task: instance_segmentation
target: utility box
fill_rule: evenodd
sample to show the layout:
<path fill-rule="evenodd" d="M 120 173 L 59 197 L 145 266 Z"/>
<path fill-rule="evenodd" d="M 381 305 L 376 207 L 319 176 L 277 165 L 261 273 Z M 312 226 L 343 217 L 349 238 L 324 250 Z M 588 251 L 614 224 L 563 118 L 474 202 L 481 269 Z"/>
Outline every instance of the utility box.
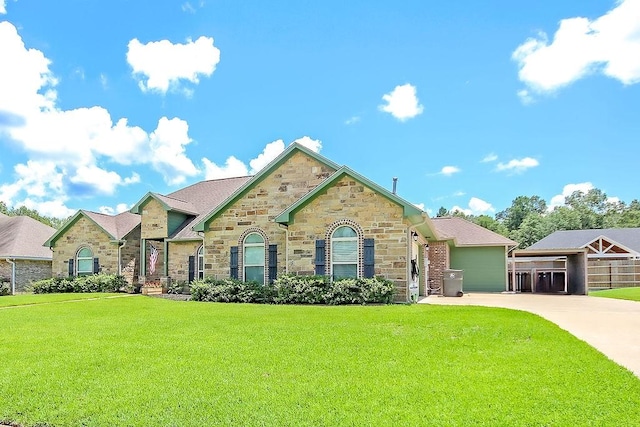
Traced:
<path fill-rule="evenodd" d="M 463 294 L 463 270 L 456 270 L 450 269 L 443 271 L 443 295 L 446 297 L 461 297 Z"/>

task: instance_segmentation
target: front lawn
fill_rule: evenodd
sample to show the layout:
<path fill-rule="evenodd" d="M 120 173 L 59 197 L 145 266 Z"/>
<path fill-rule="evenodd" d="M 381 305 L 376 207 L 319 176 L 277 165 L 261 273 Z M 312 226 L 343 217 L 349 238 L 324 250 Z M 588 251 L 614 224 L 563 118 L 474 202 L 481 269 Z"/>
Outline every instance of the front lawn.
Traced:
<path fill-rule="evenodd" d="M 640 287 L 628 287 L 630 288 L 625 288 L 609 289 L 589 292 L 590 296 L 604 297 L 609 298 L 622 299 L 636 301 L 640 301 Z"/>
<path fill-rule="evenodd" d="M 30 294 L 25 294 L 0 296 L 0 307 L 50 303 L 91 299 L 112 297 L 118 295 L 124 296 L 126 294 L 102 293 L 61 293 L 57 294 L 40 294 L 36 295 Z"/>
<path fill-rule="evenodd" d="M 43 304 L 0 310 L 0 397 L 0 419 L 25 425 L 70 426 L 232 426 L 443 425 L 561 425 L 629 425 L 629 420 L 640 420 L 640 380 L 584 343 L 536 315 L 507 309 L 421 305 L 369 306 L 289 306 L 179 302 L 139 296 L 57 304 Z"/>

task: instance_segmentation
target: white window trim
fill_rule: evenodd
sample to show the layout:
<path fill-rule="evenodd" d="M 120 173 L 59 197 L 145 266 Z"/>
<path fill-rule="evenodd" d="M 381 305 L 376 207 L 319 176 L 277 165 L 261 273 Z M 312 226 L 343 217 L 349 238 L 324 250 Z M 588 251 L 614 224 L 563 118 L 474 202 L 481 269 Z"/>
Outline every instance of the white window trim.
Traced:
<path fill-rule="evenodd" d="M 330 245 L 330 276 L 333 281 L 334 277 L 334 265 L 356 265 L 356 278 L 361 278 L 361 268 L 360 261 L 361 257 L 360 240 L 358 230 L 348 224 L 341 224 L 334 229 L 331 234 Z M 355 242 L 356 250 L 356 258 L 355 262 L 346 262 L 334 261 L 334 242 L 340 242 L 351 241 Z M 350 228 L 355 234 L 355 236 L 347 237 L 333 237 L 336 231 L 343 227 Z"/>
<path fill-rule="evenodd" d="M 75 276 L 86 275 L 90 275 L 94 273 L 93 266 L 93 262 L 94 256 L 93 252 L 89 246 L 83 246 L 77 250 L 75 260 Z M 80 264 L 80 260 L 90 260 L 90 267 L 89 271 L 84 271 L 80 272 L 79 269 Z M 87 249 L 91 253 L 90 257 L 80 257 L 80 253 L 83 249 Z"/>
<path fill-rule="evenodd" d="M 245 282 L 246 280 L 246 267 L 263 267 L 263 279 L 262 283 L 263 285 L 267 282 L 266 277 L 267 272 L 266 263 L 266 240 L 264 236 L 258 232 L 254 231 L 249 233 L 245 236 L 243 240 L 242 251 L 242 277 Z M 262 264 L 247 264 L 246 259 L 246 248 L 250 248 L 253 247 L 261 247 L 263 251 Z M 247 239 L 254 234 L 258 235 L 262 239 L 262 243 L 246 243 Z"/>

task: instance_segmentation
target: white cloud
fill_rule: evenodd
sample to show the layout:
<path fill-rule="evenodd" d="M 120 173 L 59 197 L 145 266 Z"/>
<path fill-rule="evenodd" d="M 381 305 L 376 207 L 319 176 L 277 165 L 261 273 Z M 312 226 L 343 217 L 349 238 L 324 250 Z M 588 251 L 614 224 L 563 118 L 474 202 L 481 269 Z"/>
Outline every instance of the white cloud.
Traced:
<path fill-rule="evenodd" d="M 414 207 L 415 206 L 419 209 L 423 211 L 425 211 L 425 204 L 423 203 L 414 203 Z"/>
<path fill-rule="evenodd" d="M 156 129 L 151 134 L 136 126 L 129 126 L 127 118 L 121 118 L 115 124 L 108 111 L 100 106 L 63 110 L 57 107 L 56 79 L 49 69 L 50 61 L 38 50 L 26 48 L 15 27 L 10 22 L 0 22 L 0 63 L 6 64 L 0 68 L 0 130 L 33 159 L 25 165 L 17 165 L 15 182 L 2 185 L 0 192 L 7 203 L 14 205 L 27 194 L 32 202 L 45 203 L 49 198 L 64 203 L 69 196 L 89 196 L 93 193 L 113 193 L 115 186 L 132 184 L 141 181 L 138 174 L 123 179 L 115 172 L 108 171 L 104 165 L 111 163 L 124 165 L 148 164 L 163 174 L 164 180 L 175 185 L 200 172 L 186 156 L 185 148 L 190 142 L 187 122 L 177 119 L 160 118 Z M 39 189 L 51 187 L 50 176 L 42 176 L 43 172 L 51 173 L 50 164 L 54 166 L 60 189 L 40 195 Z M 43 199 L 34 199 L 34 194 Z"/>
<path fill-rule="evenodd" d="M 232 156 L 226 160 L 225 166 L 219 166 L 212 162 L 206 158 L 202 159 L 205 171 L 205 179 L 209 180 L 212 179 L 219 179 L 223 178 L 247 176 L 249 175 L 247 167 L 243 162 Z"/>
<path fill-rule="evenodd" d="M 535 159 L 530 157 L 526 157 L 521 159 L 513 159 L 506 163 L 501 162 L 497 164 L 496 169 L 498 171 L 507 171 L 515 173 L 521 173 L 531 168 L 539 166 L 539 162 Z"/>
<path fill-rule="evenodd" d="M 495 212 L 495 208 L 489 203 L 481 199 L 475 197 L 471 197 L 468 203 L 468 208 L 462 208 L 458 206 L 451 207 L 452 212 L 458 211 L 463 213 L 466 215 L 478 215 L 489 214 Z"/>
<path fill-rule="evenodd" d="M 0 0 L 0 14 L 6 14 L 6 0 Z"/>
<path fill-rule="evenodd" d="M 297 139 L 292 142 L 293 143 L 297 143 L 305 147 L 314 152 L 318 153 L 321 151 L 322 147 L 322 142 L 319 140 L 313 139 L 308 136 L 304 136 L 302 137 Z"/>
<path fill-rule="evenodd" d="M 191 142 L 191 140 L 188 135 L 188 125 L 186 121 L 177 118 L 169 119 L 164 117 L 159 120 L 157 128 L 149 137 L 151 161 L 154 168 L 163 174 L 167 182 L 171 185 L 179 184 L 185 181 L 186 177 L 198 175 L 199 171 L 185 153 L 185 146 Z"/>
<path fill-rule="evenodd" d="M 344 122 L 346 124 L 344 125 L 349 125 L 357 123 L 362 119 L 358 116 L 352 116 Z"/>
<path fill-rule="evenodd" d="M 487 154 L 481 161 L 483 163 L 488 163 L 496 161 L 498 158 L 498 156 L 494 153 L 489 153 L 491 154 Z"/>
<path fill-rule="evenodd" d="M 66 218 L 76 213 L 76 210 L 68 208 L 65 204 L 63 200 L 52 200 L 44 201 L 27 198 L 16 204 L 16 206 L 24 206 L 30 209 L 36 210 L 43 215 L 58 218 Z"/>
<path fill-rule="evenodd" d="M 174 44 L 167 40 L 160 41 L 143 44 L 135 38 L 128 43 L 127 61 L 132 68 L 134 77 L 138 78 L 139 87 L 144 91 L 156 91 L 163 94 L 170 90 L 178 90 L 188 94 L 190 90 L 181 86 L 181 82 L 186 81 L 195 84 L 199 83 L 200 76 L 211 76 L 220 60 L 220 51 L 214 44 L 213 38 L 201 36 L 195 42 L 190 39 L 184 44 Z"/>
<path fill-rule="evenodd" d="M 551 42 L 545 33 L 540 33 L 535 37 L 528 39 L 513 52 L 512 59 L 518 63 L 519 79 L 530 89 L 520 91 L 519 96 L 525 101 L 532 101 L 532 92 L 540 94 L 551 92 L 568 85 L 589 74 L 601 73 L 628 85 L 640 82 L 640 2 L 636 0 L 623 0 L 617 2 L 617 6 L 602 16 L 592 21 L 583 17 L 575 17 L 562 20 Z"/>
<path fill-rule="evenodd" d="M 441 169 L 440 174 L 447 176 L 452 176 L 452 175 L 461 171 L 458 167 L 454 166 L 445 166 Z"/>
<path fill-rule="evenodd" d="M 408 83 L 401 86 L 396 86 L 393 91 L 387 94 L 383 95 L 382 99 L 387 103 L 384 105 L 380 105 L 379 110 L 389 113 L 400 121 L 405 121 L 422 113 L 424 108 L 419 102 L 416 92 L 416 87 Z"/>
<path fill-rule="evenodd" d="M 102 73 L 101 73 L 99 77 L 100 78 L 100 82 L 103 89 L 108 89 L 108 78 L 106 74 Z"/>
<path fill-rule="evenodd" d="M 565 199 L 576 191 L 580 191 L 586 194 L 590 190 L 594 188 L 593 184 L 590 182 L 584 182 L 582 183 L 568 184 L 563 187 L 562 193 L 557 195 L 553 196 L 548 206 L 548 210 L 551 211 L 556 207 L 565 205 Z"/>
<path fill-rule="evenodd" d="M 206 179 L 216 179 L 220 178 L 253 175 L 257 173 L 265 167 L 285 150 L 285 144 L 282 139 L 278 139 L 267 144 L 261 153 L 255 158 L 249 161 L 250 170 L 243 162 L 232 156 L 227 159 L 224 166 L 219 166 L 212 162 L 206 158 L 202 159 L 205 169 L 205 173 Z M 322 147 L 321 141 L 313 139 L 307 136 L 304 136 L 293 141 L 292 143 L 298 143 L 315 152 L 319 152 Z"/>
<path fill-rule="evenodd" d="M 112 215 L 121 213 L 127 211 L 132 207 L 124 203 L 120 203 L 122 204 L 118 204 L 115 208 L 108 206 L 102 206 L 98 208 L 99 212 L 108 215 Z"/>

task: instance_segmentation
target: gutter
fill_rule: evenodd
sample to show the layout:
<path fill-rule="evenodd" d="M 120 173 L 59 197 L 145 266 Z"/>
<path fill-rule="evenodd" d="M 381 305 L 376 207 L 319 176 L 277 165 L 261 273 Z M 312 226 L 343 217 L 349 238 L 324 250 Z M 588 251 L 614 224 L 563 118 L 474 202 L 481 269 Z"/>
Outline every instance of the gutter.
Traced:
<path fill-rule="evenodd" d="M 8 262 L 11 264 L 12 264 L 12 268 L 11 287 L 11 294 L 14 295 L 15 295 L 15 286 L 16 274 L 16 270 L 15 261 L 7 257 L 6 260 Z"/>

